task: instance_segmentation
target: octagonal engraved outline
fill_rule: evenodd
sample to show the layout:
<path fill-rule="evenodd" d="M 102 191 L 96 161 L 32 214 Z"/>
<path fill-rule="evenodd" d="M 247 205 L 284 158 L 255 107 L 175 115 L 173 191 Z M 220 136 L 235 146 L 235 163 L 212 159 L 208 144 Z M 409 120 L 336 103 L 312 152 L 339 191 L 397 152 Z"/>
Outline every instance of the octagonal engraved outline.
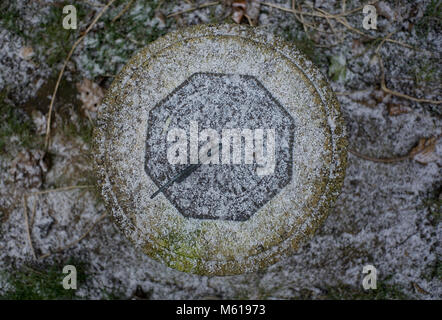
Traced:
<path fill-rule="evenodd" d="M 173 95 L 191 82 L 193 77 L 200 75 L 212 76 L 217 77 L 232 76 L 236 75 L 242 78 L 253 80 L 257 85 L 265 94 L 282 112 L 287 117 L 291 119 L 289 142 L 290 153 L 288 164 L 288 174 L 289 178 L 285 184 L 268 195 L 267 199 L 260 204 L 251 214 L 243 219 L 235 219 L 233 218 L 221 219 L 227 221 L 244 222 L 249 220 L 252 216 L 271 200 L 292 181 L 293 173 L 293 148 L 295 129 L 295 121 L 293 117 L 258 79 L 251 75 L 219 73 L 206 72 L 196 72 L 191 75 L 166 96 L 157 103 L 154 107 L 149 110 L 149 118 L 146 130 L 144 165 L 144 171 L 150 178 L 157 188 L 160 188 L 164 182 L 157 182 L 155 177 L 151 175 L 147 166 L 147 155 L 149 151 L 148 141 L 150 137 L 149 129 L 150 125 L 151 114 L 153 110 L 160 107 Z M 203 215 L 188 215 L 183 213 L 181 208 L 177 205 L 175 201 L 169 197 L 166 193 L 162 192 L 161 193 L 183 217 L 187 219 L 191 218 L 205 220 L 221 220 L 220 218 Z"/>

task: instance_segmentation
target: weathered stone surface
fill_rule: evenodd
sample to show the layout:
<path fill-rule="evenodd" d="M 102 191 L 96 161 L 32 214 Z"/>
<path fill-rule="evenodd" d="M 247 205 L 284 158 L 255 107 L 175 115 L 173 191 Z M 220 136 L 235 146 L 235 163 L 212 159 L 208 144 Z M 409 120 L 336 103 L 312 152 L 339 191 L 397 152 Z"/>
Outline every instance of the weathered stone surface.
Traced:
<path fill-rule="evenodd" d="M 274 174 L 265 176 L 256 175 L 257 164 L 221 165 L 204 166 L 197 171 L 201 174 L 192 174 L 184 183 L 174 184 L 163 192 L 183 216 L 204 219 L 221 219 L 239 221 L 247 220 L 282 188 L 289 183 L 292 175 L 292 150 L 294 130 L 294 120 L 289 114 L 254 77 L 241 75 L 195 73 L 150 111 L 147 132 L 145 169 L 147 174 L 158 186 L 184 169 L 187 165 L 171 165 L 167 159 L 167 145 L 164 141 L 164 126 L 167 122 L 169 128 L 174 127 L 188 131 L 190 121 L 198 122 L 200 131 L 207 128 L 216 129 L 219 134 L 225 128 L 276 128 L 277 143 L 278 147 Z"/>
<path fill-rule="evenodd" d="M 275 262 L 296 250 L 301 242 L 312 234 L 326 216 L 329 208 L 339 193 L 344 175 L 346 162 L 346 141 L 338 104 L 324 77 L 296 48 L 268 34 L 241 26 L 223 25 L 219 26 L 199 26 L 166 35 L 151 44 L 135 56 L 116 78 L 107 95 L 95 135 L 96 155 L 96 169 L 99 176 L 105 201 L 117 224 L 126 236 L 138 247 L 153 258 L 181 271 L 212 275 L 226 275 L 253 271 Z M 245 128 L 264 125 L 277 127 L 277 165 L 273 175 L 264 178 L 265 189 L 257 193 L 253 165 L 241 165 L 233 170 L 212 165 L 207 165 L 181 183 L 174 185 L 152 200 L 150 196 L 179 170 L 165 162 L 160 143 L 160 153 L 154 151 L 166 123 L 185 128 L 191 119 L 199 119 L 208 127 L 219 129 L 226 126 Z M 195 108 L 195 100 L 185 92 L 176 102 L 172 102 L 184 86 L 189 85 L 189 79 L 200 81 L 200 87 L 209 90 L 205 96 L 195 89 L 202 109 Z M 231 190 L 242 183 L 246 195 L 244 202 L 228 199 L 236 193 L 240 195 L 242 190 Z M 238 82 L 231 95 L 227 94 L 232 79 Z M 226 117 L 223 121 L 215 115 L 208 115 L 211 109 Z M 226 102 L 237 97 L 231 108 L 226 109 Z M 181 116 L 181 120 L 167 120 L 170 115 Z M 254 109 L 250 114 L 245 111 L 248 104 Z M 208 74 L 226 75 L 207 79 Z M 215 184 L 217 173 L 221 175 L 221 181 Z M 250 115 L 242 120 L 235 114 Z M 233 178 L 228 180 L 228 172 L 235 173 Z M 220 81 L 215 86 L 209 84 L 214 81 Z M 213 204 L 204 209 L 204 203 Z"/>

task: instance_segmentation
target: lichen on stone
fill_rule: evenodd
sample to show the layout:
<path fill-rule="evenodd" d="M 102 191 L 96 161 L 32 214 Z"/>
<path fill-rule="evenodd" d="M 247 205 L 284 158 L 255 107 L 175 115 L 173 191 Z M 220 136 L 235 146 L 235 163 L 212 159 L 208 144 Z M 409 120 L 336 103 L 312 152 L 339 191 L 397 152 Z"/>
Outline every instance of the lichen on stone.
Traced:
<path fill-rule="evenodd" d="M 345 132 L 338 104 L 325 79 L 315 66 L 293 46 L 261 31 L 241 26 L 222 25 L 218 26 L 198 26 L 171 33 L 155 41 L 132 58 L 115 79 L 104 100 L 95 133 L 96 167 L 106 204 L 123 233 L 139 248 L 152 257 L 176 269 L 199 274 L 224 275 L 251 272 L 269 265 L 294 252 L 304 240 L 310 237 L 325 218 L 342 185 L 346 162 L 346 145 Z M 292 116 L 295 124 L 291 181 L 246 221 L 208 220 L 184 217 L 170 201 L 162 195 L 152 200 L 150 196 L 158 187 L 144 170 L 147 129 L 149 125 L 149 113 L 154 107 L 187 79 L 196 73 L 235 74 L 252 76 L 258 80 Z"/>

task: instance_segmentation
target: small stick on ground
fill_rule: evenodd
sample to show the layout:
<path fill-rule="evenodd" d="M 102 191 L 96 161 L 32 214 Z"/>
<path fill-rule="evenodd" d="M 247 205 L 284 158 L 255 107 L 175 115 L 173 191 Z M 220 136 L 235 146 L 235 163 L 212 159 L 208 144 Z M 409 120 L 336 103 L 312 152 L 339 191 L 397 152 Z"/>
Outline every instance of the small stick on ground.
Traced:
<path fill-rule="evenodd" d="M 23 199 L 24 214 L 25 222 L 25 226 L 26 228 L 28 241 L 30 246 L 33 257 L 35 260 L 37 259 L 34 248 L 32 243 L 31 234 L 29 223 L 27 205 L 27 196 L 25 195 L 24 194 Z"/>
<path fill-rule="evenodd" d="M 336 37 L 338 39 L 339 39 L 337 43 L 328 45 L 331 46 L 329 47 L 337 45 L 343 42 L 344 40 L 344 39 L 341 35 L 337 33 L 330 20 L 328 15 L 326 15 L 325 18 L 333 33 Z M 325 13 L 324 11 L 319 8 L 315 9 L 320 12 Z M 323 46 L 326 47 L 328 46 Z"/>
<path fill-rule="evenodd" d="M 33 228 L 36 212 L 37 199 L 34 199 L 32 213 L 30 221 L 30 229 L 32 229 Z"/>
<path fill-rule="evenodd" d="M 397 31 L 392 31 L 394 32 L 389 33 L 380 43 L 375 50 L 375 53 L 378 54 L 380 49 L 381 49 L 382 45 Z"/>
<path fill-rule="evenodd" d="M 364 155 L 352 149 L 348 149 L 349 152 L 358 157 L 369 161 L 383 163 L 395 163 L 414 158 L 416 156 L 422 153 L 426 153 L 433 148 L 436 141 L 442 137 L 442 134 L 433 137 L 426 140 L 432 143 L 426 146 L 424 141 L 421 145 L 421 143 L 424 138 L 419 141 L 418 145 L 411 149 L 411 150 L 407 155 L 399 157 L 393 158 L 376 158 Z"/>
<path fill-rule="evenodd" d="M 39 255 L 39 259 L 44 259 L 55 253 L 58 253 L 68 249 L 77 244 L 81 241 L 88 236 L 88 235 L 100 221 L 104 219 L 107 215 L 107 213 L 103 213 L 89 228 L 82 236 L 65 246 L 63 247 L 61 247 L 53 251 L 40 256 Z"/>
<path fill-rule="evenodd" d="M 308 39 L 311 39 L 309 35 L 307 27 L 304 20 L 303 13 L 302 9 L 301 4 L 298 4 L 300 14 L 299 12 L 299 14 L 301 22 L 302 25 L 305 33 Z"/>
<path fill-rule="evenodd" d="M 318 14 L 307 12 L 303 12 L 298 10 L 294 8 L 288 8 L 284 7 L 271 3 L 257 1 L 262 5 L 270 7 L 283 11 L 287 12 L 300 14 L 317 17 L 321 17 L 323 16 Z"/>
<path fill-rule="evenodd" d="M 252 19 L 246 14 L 244 14 L 244 15 L 248 21 L 248 22 L 250 26 L 254 26 Z"/>
<path fill-rule="evenodd" d="M 353 13 L 362 9 L 362 7 L 357 8 L 340 14 L 331 14 L 324 10 L 317 8 L 318 13 L 312 12 L 304 12 L 301 10 L 297 10 L 293 8 L 293 1 L 292 4 L 292 8 L 287 8 L 276 5 L 270 3 L 260 2 L 262 4 L 271 7 L 279 9 L 283 11 L 290 12 L 294 14 L 299 13 L 302 21 L 300 22 L 304 25 L 304 31 L 306 28 L 304 24 L 302 16 L 305 15 L 324 18 L 328 21 L 330 18 L 335 20 L 344 26 L 351 31 L 374 41 L 376 38 L 369 35 L 353 27 L 349 24 L 345 18 L 345 16 Z M 384 69 L 381 57 L 378 53 L 382 45 L 386 42 L 390 42 L 412 49 L 419 50 L 410 45 L 389 38 L 395 32 L 392 32 L 382 39 L 382 40 L 376 49 L 375 54 L 377 55 L 380 62 L 381 72 L 381 89 L 385 92 L 395 96 L 411 100 L 417 102 L 424 103 L 441 104 L 442 101 L 433 100 L 427 99 L 421 99 L 417 98 L 398 92 L 392 90 L 388 88 L 385 83 L 385 76 Z"/>
<path fill-rule="evenodd" d="M 312 12 L 305 12 L 299 11 L 293 8 L 289 8 L 270 3 L 260 1 L 256 1 L 259 3 L 265 6 L 272 7 L 283 11 L 300 14 L 302 13 L 304 15 L 316 17 L 324 17 L 323 15 Z M 360 6 L 360 7 L 334 15 L 329 16 L 333 18 L 338 17 L 342 17 L 350 15 L 363 9 L 363 6 Z M 369 4 L 373 5 L 378 2 L 378 0 L 367 4 Z"/>
<path fill-rule="evenodd" d="M 326 18 L 327 22 L 329 25 L 333 33 L 340 41 L 343 41 L 342 36 L 337 34 L 337 33 L 334 28 L 329 18 L 327 16 Z"/>
<path fill-rule="evenodd" d="M 317 13 L 313 12 L 309 12 L 297 10 L 294 8 L 288 8 L 273 4 L 274 3 L 259 2 L 260 4 L 281 10 L 287 12 L 293 13 L 296 18 L 296 14 L 307 16 L 317 17 L 322 18 L 334 19 L 345 27 L 351 31 L 367 38 L 368 39 L 375 40 L 376 38 L 369 35 L 351 26 L 345 18 L 347 16 L 359 11 L 363 9 L 363 6 L 344 12 L 337 14 L 331 14 L 324 10 L 316 8 L 317 11 L 322 11 Z M 395 40 L 387 38 L 385 41 L 393 43 L 415 50 L 419 50 L 419 49 L 405 43 Z M 379 1 L 375 1 L 368 4 L 374 4 Z M 301 22 L 303 25 L 305 23 Z"/>
<path fill-rule="evenodd" d="M 301 23 L 302 23 L 300 18 L 298 16 L 294 11 L 296 10 L 296 1 L 294 0 L 292 0 L 292 4 L 291 7 L 294 15 L 297 20 Z"/>
<path fill-rule="evenodd" d="M 39 195 L 54 192 L 68 191 L 69 190 L 87 188 L 92 188 L 95 186 L 91 185 L 79 185 L 77 186 L 73 186 L 63 187 L 52 189 L 40 191 L 30 193 L 30 195 Z"/>
<path fill-rule="evenodd" d="M 332 15 L 328 13 L 327 12 L 327 16 L 335 19 L 341 24 L 351 31 L 367 38 L 368 39 L 372 40 L 376 40 L 377 38 L 369 35 L 351 26 L 345 18 L 338 17 L 340 16 L 338 15 Z M 389 40 L 389 36 L 383 39 L 385 39 L 385 41 L 394 43 L 405 47 L 411 49 L 416 50 L 420 50 L 412 46 L 402 42 L 396 40 L 390 39 Z M 325 14 L 323 17 L 326 18 Z"/>
<path fill-rule="evenodd" d="M 364 155 L 358 152 L 351 149 L 347 150 L 354 155 L 365 160 L 382 163 L 394 163 L 399 162 L 410 159 L 413 156 L 409 155 L 395 158 L 376 158 Z"/>
<path fill-rule="evenodd" d="M 381 89 L 385 92 L 395 96 L 403 98 L 417 102 L 424 103 L 437 104 L 441 104 L 442 102 L 442 101 L 433 100 L 416 98 L 402 93 L 394 91 L 386 87 L 385 80 L 385 73 L 383 61 L 380 55 L 376 54 L 377 58 L 378 58 L 381 71 Z"/>
<path fill-rule="evenodd" d="M 45 145 L 45 149 L 48 150 L 49 146 L 50 131 L 51 123 L 51 119 L 53 107 L 58 89 L 65 69 L 72 55 L 76 48 L 82 41 L 90 31 L 99 19 L 115 0 L 109 0 L 109 2 L 105 5 L 92 22 L 86 30 L 74 44 L 69 52 L 59 73 L 58 77 L 52 96 L 49 108 L 47 119 L 46 130 Z"/>
<path fill-rule="evenodd" d="M 132 4 L 133 4 L 134 0 L 130 0 L 129 2 L 122 10 L 117 16 L 112 19 L 112 23 L 113 23 L 117 20 L 129 9 Z"/>

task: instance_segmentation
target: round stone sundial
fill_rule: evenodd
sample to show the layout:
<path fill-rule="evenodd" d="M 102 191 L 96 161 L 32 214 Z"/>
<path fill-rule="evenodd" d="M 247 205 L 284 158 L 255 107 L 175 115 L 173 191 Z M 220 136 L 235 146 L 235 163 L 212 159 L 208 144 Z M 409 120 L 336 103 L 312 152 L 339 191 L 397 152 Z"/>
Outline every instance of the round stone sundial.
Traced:
<path fill-rule="evenodd" d="M 156 260 L 181 271 L 207 275 L 228 275 L 254 271 L 267 266 L 294 252 L 316 229 L 325 218 L 340 190 L 345 173 L 346 155 L 346 142 L 343 123 L 337 101 L 326 80 L 314 65 L 293 46 L 273 36 L 249 27 L 230 25 L 198 26 L 171 33 L 153 42 L 129 61 L 114 81 L 105 99 L 94 136 L 96 169 L 106 205 L 115 222 L 134 245 Z"/>

